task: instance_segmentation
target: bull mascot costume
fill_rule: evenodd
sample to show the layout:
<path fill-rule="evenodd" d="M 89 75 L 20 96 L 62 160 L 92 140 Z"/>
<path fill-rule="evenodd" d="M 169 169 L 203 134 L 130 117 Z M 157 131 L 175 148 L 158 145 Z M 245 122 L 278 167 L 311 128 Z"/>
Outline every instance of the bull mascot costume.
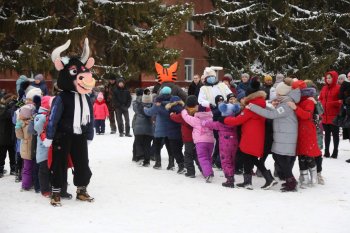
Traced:
<path fill-rule="evenodd" d="M 62 90 L 55 99 L 53 104 L 46 131 L 46 138 L 42 143 L 48 147 L 52 145 L 52 162 L 50 170 L 51 174 L 52 195 L 51 196 L 51 205 L 56 206 L 61 206 L 61 201 L 60 192 L 63 185 L 67 180 L 67 163 L 68 157 L 70 154 L 74 167 L 74 173 L 73 183 L 77 187 L 76 196 L 77 200 L 92 202 L 94 200 L 87 192 L 86 188 L 90 181 L 92 174 L 89 167 L 88 150 L 88 145 L 92 140 L 94 135 L 93 126 L 93 108 L 88 94 L 91 93 L 92 89 L 95 85 L 95 81 L 92 76 L 90 70 L 94 64 L 94 59 L 88 56 L 90 52 L 87 37 L 84 42 L 84 48 L 81 57 L 61 57 L 60 54 L 70 46 L 70 40 L 53 51 L 51 57 L 56 69 L 59 73 L 57 81 L 58 88 Z"/>

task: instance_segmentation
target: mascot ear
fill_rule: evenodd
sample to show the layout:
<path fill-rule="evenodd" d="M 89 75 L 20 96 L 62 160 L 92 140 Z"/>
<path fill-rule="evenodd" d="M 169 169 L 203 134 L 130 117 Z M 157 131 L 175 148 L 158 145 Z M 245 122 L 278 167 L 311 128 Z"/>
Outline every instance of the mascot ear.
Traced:
<path fill-rule="evenodd" d="M 156 62 L 155 65 L 156 70 L 158 74 L 162 74 L 163 72 L 163 66 L 160 64 Z"/>
<path fill-rule="evenodd" d="M 175 63 L 171 65 L 168 69 L 171 73 L 175 73 L 177 70 L 178 66 L 178 62 L 175 62 Z"/>
<path fill-rule="evenodd" d="M 89 69 L 93 66 L 95 62 L 94 58 L 90 57 L 87 61 L 85 65 L 86 68 Z"/>
<path fill-rule="evenodd" d="M 55 67 L 57 71 L 63 70 L 64 68 L 64 67 L 63 63 L 62 63 L 60 58 L 56 58 L 56 60 L 54 62 Z"/>

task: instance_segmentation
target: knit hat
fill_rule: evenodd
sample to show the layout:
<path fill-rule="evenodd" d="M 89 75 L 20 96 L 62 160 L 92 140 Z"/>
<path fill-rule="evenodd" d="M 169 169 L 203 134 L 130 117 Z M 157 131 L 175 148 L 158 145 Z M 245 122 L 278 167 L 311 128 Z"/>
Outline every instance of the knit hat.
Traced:
<path fill-rule="evenodd" d="M 196 107 L 194 106 L 198 105 L 198 101 L 196 96 L 195 95 L 191 95 L 187 97 L 186 102 L 186 106 L 189 107 Z"/>
<path fill-rule="evenodd" d="M 339 85 L 340 81 L 344 81 L 349 82 L 349 81 L 346 76 L 345 74 L 340 74 L 338 77 L 337 83 L 338 83 Z"/>
<path fill-rule="evenodd" d="M 252 77 L 250 80 L 248 89 L 247 90 L 245 93 L 245 96 L 247 96 L 251 94 L 260 90 L 260 85 L 259 78 L 257 77 Z"/>
<path fill-rule="evenodd" d="M 41 99 L 41 108 L 43 108 L 47 110 L 49 110 L 51 108 L 52 100 L 55 98 L 51 96 L 43 96 Z"/>
<path fill-rule="evenodd" d="M 173 96 L 170 98 L 170 102 L 164 107 L 170 112 L 180 113 L 184 108 L 184 104 L 180 97 L 176 96 Z"/>
<path fill-rule="evenodd" d="M 198 108 L 198 112 L 207 112 L 211 111 L 211 109 L 203 106 L 201 105 L 199 105 Z"/>
<path fill-rule="evenodd" d="M 44 80 L 44 76 L 41 74 L 37 74 L 34 78 L 34 80 L 39 80 L 40 81 Z"/>
<path fill-rule="evenodd" d="M 285 76 L 283 74 L 279 73 L 276 75 L 276 80 L 274 86 L 275 84 L 275 87 L 284 80 Z"/>
<path fill-rule="evenodd" d="M 232 75 L 228 73 L 224 75 L 222 79 L 222 81 L 226 81 L 231 82 L 233 79 Z"/>
<path fill-rule="evenodd" d="M 227 100 L 228 102 L 230 98 L 234 97 L 235 98 L 236 97 L 234 93 L 231 93 L 227 95 Z"/>
<path fill-rule="evenodd" d="M 135 90 L 136 96 L 142 96 L 144 91 L 142 88 L 136 88 Z"/>
<path fill-rule="evenodd" d="M 219 102 L 224 102 L 224 97 L 221 95 L 217 95 L 215 98 L 215 103 L 217 107 L 218 105 Z"/>
<path fill-rule="evenodd" d="M 243 77 L 249 78 L 248 79 L 249 81 L 250 75 L 248 73 L 244 73 L 240 76 Z"/>
<path fill-rule="evenodd" d="M 271 81 L 273 81 L 273 78 L 269 75 L 265 75 L 264 78 L 264 82 Z"/>
<path fill-rule="evenodd" d="M 97 96 L 97 100 L 101 100 L 101 102 L 104 98 L 103 93 L 101 92 L 99 92 Z"/>
<path fill-rule="evenodd" d="M 164 94 L 162 95 L 167 94 L 171 94 L 171 88 L 167 86 L 166 86 L 161 89 L 159 94 Z"/>
<path fill-rule="evenodd" d="M 151 93 L 150 89 L 146 88 L 146 90 L 145 88 L 143 94 L 146 95 L 152 94 Z"/>
<path fill-rule="evenodd" d="M 306 83 L 302 80 L 296 80 L 298 81 L 294 81 L 292 84 L 292 89 L 303 89 L 307 87 Z"/>
<path fill-rule="evenodd" d="M 34 98 L 34 96 L 42 96 L 42 92 L 40 88 L 33 88 L 29 91 L 28 92 L 27 94 L 26 92 L 26 99 L 28 99 L 33 100 Z"/>
<path fill-rule="evenodd" d="M 221 113 L 222 116 L 230 116 L 235 114 L 239 112 L 240 110 L 240 105 L 238 104 L 233 104 L 227 103 L 229 104 L 224 103 L 220 103 L 222 104 L 219 104 L 218 108 Z"/>
<path fill-rule="evenodd" d="M 281 82 L 277 85 L 276 90 L 276 94 L 281 96 L 285 96 L 289 94 L 288 93 L 292 90 L 292 87 L 288 85 L 284 82 Z"/>
<path fill-rule="evenodd" d="M 25 105 L 20 108 L 19 111 L 19 117 L 23 119 L 27 119 L 31 118 L 34 112 L 35 107 L 34 106 L 29 104 L 30 105 Z"/>

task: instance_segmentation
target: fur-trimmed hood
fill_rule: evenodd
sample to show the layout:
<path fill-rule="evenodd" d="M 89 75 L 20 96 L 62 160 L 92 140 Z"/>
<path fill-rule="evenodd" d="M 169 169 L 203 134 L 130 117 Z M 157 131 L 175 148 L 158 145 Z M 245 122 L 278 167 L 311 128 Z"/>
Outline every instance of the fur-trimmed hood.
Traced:
<path fill-rule="evenodd" d="M 251 94 L 246 97 L 245 96 L 244 103 L 246 105 L 250 104 L 248 103 L 253 103 L 262 107 L 265 107 L 266 105 L 265 100 L 267 95 L 265 91 L 260 90 L 260 91 L 255 92 Z"/>
<path fill-rule="evenodd" d="M 173 107 L 177 105 L 179 105 L 183 107 L 185 106 L 185 103 L 181 100 L 173 102 L 172 102 L 165 105 L 165 107 L 168 111 L 169 110 Z"/>

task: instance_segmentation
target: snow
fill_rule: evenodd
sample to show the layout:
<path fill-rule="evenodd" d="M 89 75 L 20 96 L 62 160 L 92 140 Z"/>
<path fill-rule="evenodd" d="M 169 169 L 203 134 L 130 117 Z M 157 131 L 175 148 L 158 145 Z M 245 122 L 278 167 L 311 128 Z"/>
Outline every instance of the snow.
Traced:
<path fill-rule="evenodd" d="M 108 126 L 106 135 L 96 135 L 93 143 L 89 146 L 90 154 L 90 164 L 93 174 L 88 191 L 95 199 L 95 203 L 86 203 L 74 200 L 63 200 L 63 206 L 55 208 L 48 205 L 50 200 L 32 192 L 20 192 L 20 184 L 14 182 L 14 177 L 8 175 L 0 179 L 0 233 L 13 233 L 34 232 L 38 233 L 57 232 L 77 232 L 82 230 L 86 233 L 105 232 L 194 232 L 246 232 L 248 228 L 250 233 L 281 233 L 285 232 L 332 233 L 349 233 L 350 199 L 349 165 L 343 161 L 350 158 L 350 145 L 348 141 L 341 141 L 339 159 L 324 159 L 323 172 L 326 182 L 325 186 L 319 185 L 292 193 L 283 193 L 279 191 L 281 182 L 271 190 L 264 191 L 259 188 L 264 183 L 262 178 L 253 177 L 254 190 L 222 188 L 221 184 L 224 180 L 223 172 L 215 170 L 214 182 L 210 184 L 205 183 L 201 175 L 197 174 L 196 179 L 187 178 L 172 171 L 165 170 L 167 163 L 165 148 L 163 151 L 163 170 L 139 167 L 131 162 L 133 138 L 121 138 L 115 135 L 110 135 Z M 75 193 L 70 171 L 68 192 Z M 266 164 L 268 168 L 273 169 L 272 159 L 269 157 Z M 295 175 L 299 175 L 297 162 L 293 170 Z M 236 177 L 236 182 L 242 182 L 242 175 Z M 9 170 L 7 159 L 5 168 Z"/>

